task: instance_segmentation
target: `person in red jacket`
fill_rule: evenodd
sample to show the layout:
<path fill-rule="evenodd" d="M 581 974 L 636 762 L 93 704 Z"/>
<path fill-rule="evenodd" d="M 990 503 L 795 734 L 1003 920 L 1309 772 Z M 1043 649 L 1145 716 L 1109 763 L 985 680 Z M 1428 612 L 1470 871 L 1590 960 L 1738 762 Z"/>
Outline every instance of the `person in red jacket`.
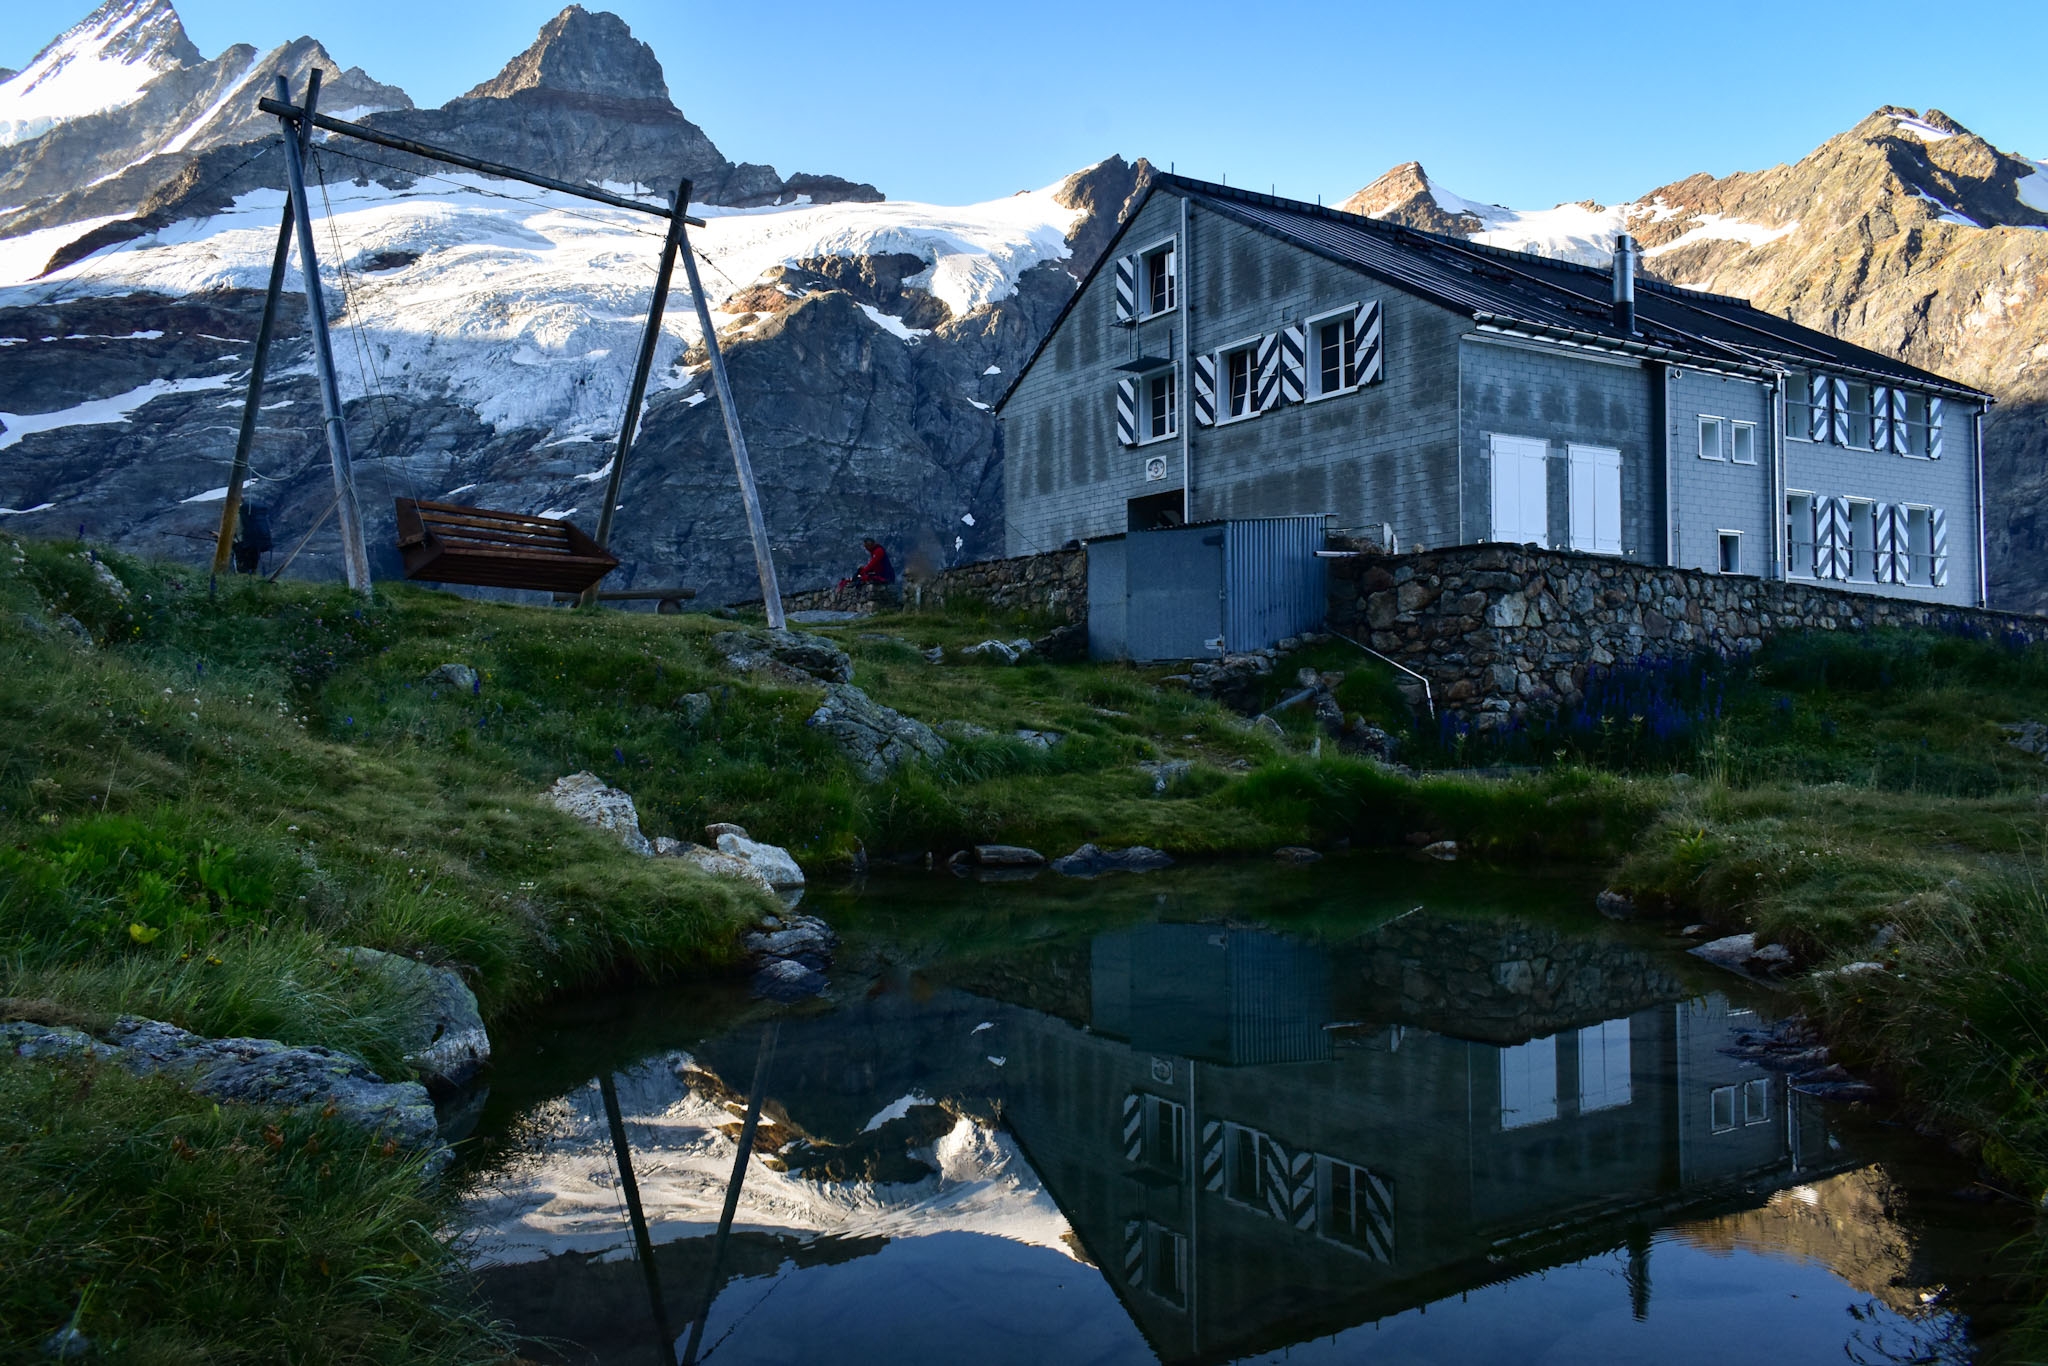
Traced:
<path fill-rule="evenodd" d="M 892 584 L 895 580 L 895 575 L 883 545 L 872 538 L 863 538 L 862 544 L 870 556 L 851 578 L 839 580 L 838 589 L 843 590 L 856 583 L 881 585 Z"/>

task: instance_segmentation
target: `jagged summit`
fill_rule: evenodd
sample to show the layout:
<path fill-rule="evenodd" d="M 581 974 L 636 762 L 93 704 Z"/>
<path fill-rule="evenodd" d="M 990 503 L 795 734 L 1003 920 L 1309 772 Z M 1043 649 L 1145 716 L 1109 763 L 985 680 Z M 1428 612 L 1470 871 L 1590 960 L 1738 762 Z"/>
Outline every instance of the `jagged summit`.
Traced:
<path fill-rule="evenodd" d="M 37 136 L 60 122 L 123 107 L 140 99 L 150 83 L 163 74 L 198 64 L 204 59 L 191 42 L 169 0 L 110 0 L 45 47 L 25 69 L 0 83 L 0 146 L 10 146 Z"/>
<path fill-rule="evenodd" d="M 610 12 L 592 13 L 572 4 L 547 23 L 531 46 L 510 61 L 496 77 L 473 88 L 462 98 L 506 98 L 536 90 L 613 99 L 671 102 L 661 65 L 648 45 L 634 38 L 625 21 Z"/>

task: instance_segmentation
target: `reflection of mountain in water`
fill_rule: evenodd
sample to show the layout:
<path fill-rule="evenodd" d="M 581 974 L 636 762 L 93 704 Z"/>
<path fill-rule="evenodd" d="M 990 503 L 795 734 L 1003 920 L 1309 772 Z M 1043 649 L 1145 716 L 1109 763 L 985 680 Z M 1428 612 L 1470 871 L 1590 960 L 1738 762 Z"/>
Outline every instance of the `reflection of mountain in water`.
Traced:
<path fill-rule="evenodd" d="M 1754 1017 L 1718 994 L 1685 1001 L 1668 975 L 1621 965 L 1610 998 L 1570 945 L 1495 924 L 1429 950 L 1413 926 L 1337 976 L 1324 953 L 1268 933 L 1193 925 L 1157 925 L 1096 937 L 1087 954 L 1086 1019 L 1059 1018 L 954 989 L 920 990 L 903 981 L 830 1013 L 784 1021 L 755 1160 L 742 1187 L 733 1277 L 799 1273 L 814 1260 L 878 1258 L 904 1241 L 967 1233 L 1092 1262 L 1154 1351 L 1169 1361 L 1268 1349 L 1420 1306 L 1518 1273 L 1627 1246 L 1631 1264 L 1618 1289 L 1641 1319 L 1653 1308 L 1650 1231 L 1689 1214 L 1724 1214 L 1849 1165 L 1816 1107 L 1788 1093 L 1782 1078 L 1719 1051 Z M 540 1276 L 567 1277 L 601 1299 L 632 1293 L 620 1262 L 532 1259 L 569 1250 L 617 1258 L 629 1245 L 595 1092 L 565 1097 L 533 1117 L 529 1149 L 471 1201 L 480 1262 L 517 1264 L 485 1273 L 499 1303 Z M 709 1233 L 731 1168 L 739 1105 L 730 1088 L 751 1070 L 756 1035 L 744 1030 L 621 1077 L 637 1175 L 657 1244 Z M 1788 1247 L 1787 1237 L 1763 1213 L 1696 1225 L 1700 1244 Z M 1804 1221 L 1798 1249 L 1832 1266 L 1835 1241 L 1883 1240 L 1860 1214 L 1853 1222 Z M 1466 1007 L 1489 1043 L 1422 1029 L 1405 1012 L 1444 1028 Z M 943 1277 L 981 1255 L 958 1241 L 922 1275 Z M 1863 1248 L 1852 1259 L 1891 1280 L 1904 1262 Z M 686 1321 L 702 1269 L 668 1281 Z M 1546 1028 L 1538 1037 L 1500 1038 L 1515 1018 Z"/>

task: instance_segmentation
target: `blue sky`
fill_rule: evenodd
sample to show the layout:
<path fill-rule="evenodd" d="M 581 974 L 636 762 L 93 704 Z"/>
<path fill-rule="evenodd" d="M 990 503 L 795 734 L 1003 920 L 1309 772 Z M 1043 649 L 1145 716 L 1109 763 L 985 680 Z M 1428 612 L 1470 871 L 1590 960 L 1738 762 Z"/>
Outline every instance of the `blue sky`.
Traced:
<path fill-rule="evenodd" d="M 589 0 L 622 15 L 662 60 L 675 101 L 732 158 L 871 181 L 891 197 L 965 203 L 1047 183 L 1114 152 L 1301 198 L 1340 198 L 1401 160 L 1420 159 L 1435 179 L 1465 196 L 1531 208 L 1584 197 L 1612 203 L 1700 170 L 1720 174 L 1793 160 L 1882 104 L 1940 108 L 2007 150 L 2048 159 L 2048 101 L 2041 98 L 2048 3 L 1723 4 L 1323 3 L 995 6 Z M 421 104 L 439 104 L 490 76 L 560 7 L 556 0 L 372 0 L 293 6 L 244 0 L 178 0 L 189 34 L 209 57 L 238 40 L 268 47 L 310 29 L 339 61 L 403 87 Z M 0 65 L 16 67 L 91 8 L 84 0 L 9 0 L 0 7 Z"/>

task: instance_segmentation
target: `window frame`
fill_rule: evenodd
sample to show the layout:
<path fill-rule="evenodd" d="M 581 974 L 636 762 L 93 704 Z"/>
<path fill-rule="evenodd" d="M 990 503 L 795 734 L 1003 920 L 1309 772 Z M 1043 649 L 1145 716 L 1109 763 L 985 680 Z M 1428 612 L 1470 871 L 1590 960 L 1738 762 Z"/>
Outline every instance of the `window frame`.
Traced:
<path fill-rule="evenodd" d="M 1310 403 L 1356 392 L 1365 386 L 1357 384 L 1344 384 L 1332 389 L 1321 389 L 1322 368 L 1319 329 L 1330 322 L 1353 324 L 1359 304 L 1355 302 L 1311 315 L 1304 319 L 1310 355 L 1308 363 L 1309 374 L 1304 401 Z M 1354 333 L 1346 339 L 1341 351 L 1339 366 L 1339 376 L 1348 376 L 1355 367 L 1357 337 Z"/>
<path fill-rule="evenodd" d="M 1786 575 L 1788 579 L 1816 580 L 1817 530 L 1815 519 L 1819 495 L 1809 491 L 1787 489 L 1785 495 L 1786 506 L 1783 513 L 1786 526 Z M 1803 570 L 1798 552 L 1799 540 L 1794 534 L 1792 503 L 1803 499 L 1806 534 Z"/>
<path fill-rule="evenodd" d="M 1741 1128 L 1738 1104 L 1739 1087 L 1733 1084 L 1711 1088 L 1709 1095 L 1708 1126 L 1711 1134 L 1718 1135 L 1737 1131 Z M 1725 1098 L 1727 1109 L 1727 1118 L 1725 1123 L 1720 1119 L 1719 1107 Z"/>
<path fill-rule="evenodd" d="M 1577 552 L 1625 557 L 1625 506 L 1622 487 L 1625 461 L 1619 448 L 1570 441 L 1566 447 L 1567 479 L 1567 518 L 1566 537 L 1570 549 Z M 1599 533 L 1600 481 L 1604 472 L 1611 468 L 1614 476 L 1616 530 L 1612 549 L 1602 548 Z M 1582 465 L 1592 470 L 1593 506 L 1586 511 L 1592 526 L 1591 544 L 1581 544 L 1576 525 L 1580 510 L 1577 503 L 1577 473 Z"/>
<path fill-rule="evenodd" d="M 1810 400 L 1810 376 L 1815 372 L 1808 368 L 1795 368 L 1785 372 L 1783 382 L 1784 411 L 1782 438 L 1813 444 L 1810 434 L 1812 404 Z M 1795 413 L 1799 416 L 1795 428 Z"/>
<path fill-rule="evenodd" d="M 1257 402 L 1257 355 L 1265 334 L 1255 334 L 1248 338 L 1218 347 L 1215 351 L 1218 388 L 1214 426 L 1221 427 L 1254 419 L 1261 415 Z M 1230 412 L 1231 396 L 1229 366 L 1229 358 L 1239 354 L 1248 354 L 1245 412 L 1236 414 Z"/>
<path fill-rule="evenodd" d="M 1757 432 L 1759 423 L 1731 418 L 1728 422 L 1728 464 L 1740 466 L 1753 467 L 1759 464 Z M 1749 459 L 1740 458 L 1737 436 L 1745 430 L 1749 435 Z"/>
<path fill-rule="evenodd" d="M 1553 541 L 1549 518 L 1549 469 L 1552 458 L 1550 438 L 1495 431 L 1486 433 L 1489 480 L 1492 486 L 1489 502 L 1489 543 L 1520 545 L 1533 544 L 1542 549 L 1551 549 Z M 1543 471 L 1542 521 L 1540 538 L 1533 540 L 1510 540 L 1503 537 L 1495 516 L 1499 508 L 1499 468 L 1503 452 L 1499 444 L 1503 441 L 1530 444 L 1542 448 L 1541 464 Z M 1518 464 L 1526 460 L 1534 461 L 1534 456 L 1525 450 L 1515 456 Z M 1568 525 L 1565 532 L 1569 540 Z"/>
<path fill-rule="evenodd" d="M 1847 577 L 1837 582 L 1859 583 L 1876 583 L 1876 555 L 1875 514 L 1878 503 L 1876 499 L 1846 495 L 1849 536 L 1849 568 Z"/>
<path fill-rule="evenodd" d="M 1743 576 L 1746 572 L 1742 567 L 1742 551 L 1743 533 L 1740 529 L 1717 528 L 1717 573 L 1728 576 Z M 1729 567 L 1729 549 L 1732 543 L 1734 551 L 1734 568 Z"/>
<path fill-rule="evenodd" d="M 1730 420 L 1724 417 L 1701 413 L 1697 417 L 1698 453 L 1699 459 L 1728 464 L 1728 432 Z M 1710 455 L 1706 448 L 1706 436 L 1710 426 L 1715 432 L 1716 453 Z"/>
<path fill-rule="evenodd" d="M 1139 437 L 1134 449 L 1176 439 L 1179 435 L 1179 405 L 1178 362 L 1145 371 L 1136 376 L 1139 386 Z M 1153 433 L 1153 385 L 1163 378 L 1170 382 L 1173 387 L 1167 410 L 1167 430 L 1163 433 Z"/>
<path fill-rule="evenodd" d="M 1136 251 L 1138 307 L 1134 319 L 1139 322 L 1169 315 L 1177 311 L 1180 301 L 1179 265 L 1177 235 L 1170 235 Z M 1171 254 L 1171 268 L 1167 273 L 1169 301 L 1165 308 L 1152 310 L 1151 262 L 1162 253 Z"/>
<path fill-rule="evenodd" d="M 1906 512 L 1906 549 L 1902 552 L 1907 566 L 1904 577 L 1896 582 L 1910 587 L 1934 588 L 1932 520 L 1935 509 L 1932 505 L 1908 504 L 1897 505 Z M 1915 549 L 1916 529 L 1924 539 L 1924 549 Z M 1917 575 L 1916 570 L 1923 561 L 1925 568 L 1924 576 Z"/>
<path fill-rule="evenodd" d="M 1769 1076 L 1759 1076 L 1745 1081 L 1741 1088 L 1741 1127 L 1746 1128 L 1771 1122 Z M 1752 1110 L 1752 1097 L 1760 1097 L 1756 1109 Z"/>

